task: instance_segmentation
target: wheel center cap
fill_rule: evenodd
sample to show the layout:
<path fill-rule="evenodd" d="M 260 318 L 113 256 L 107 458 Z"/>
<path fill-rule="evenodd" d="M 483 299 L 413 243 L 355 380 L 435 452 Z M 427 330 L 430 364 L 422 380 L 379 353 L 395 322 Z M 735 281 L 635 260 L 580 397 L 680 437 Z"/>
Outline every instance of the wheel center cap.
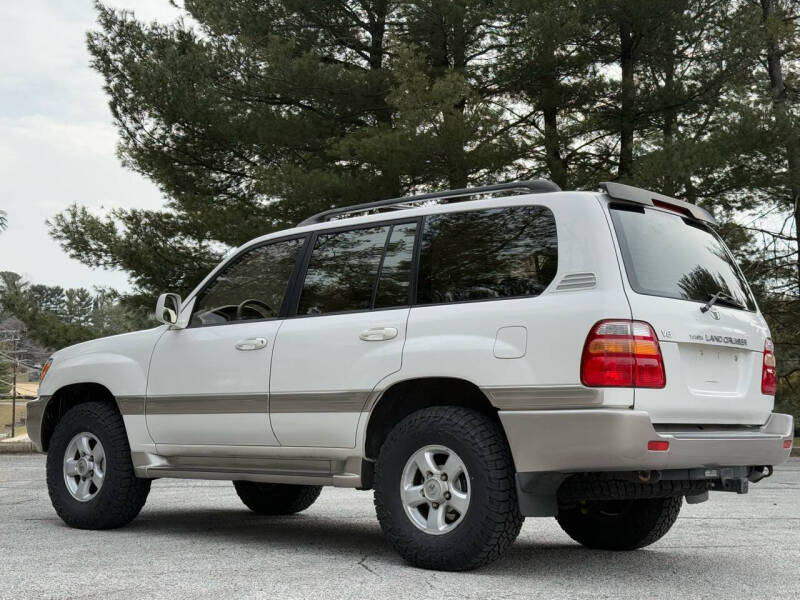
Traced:
<path fill-rule="evenodd" d="M 80 458 L 76 466 L 77 473 L 81 476 L 85 476 L 91 470 L 91 466 L 89 462 L 84 458 Z"/>
<path fill-rule="evenodd" d="M 426 498 L 433 501 L 438 501 L 442 500 L 445 491 L 443 485 L 444 485 L 441 481 L 434 479 L 430 479 L 425 482 L 423 487 Z"/>

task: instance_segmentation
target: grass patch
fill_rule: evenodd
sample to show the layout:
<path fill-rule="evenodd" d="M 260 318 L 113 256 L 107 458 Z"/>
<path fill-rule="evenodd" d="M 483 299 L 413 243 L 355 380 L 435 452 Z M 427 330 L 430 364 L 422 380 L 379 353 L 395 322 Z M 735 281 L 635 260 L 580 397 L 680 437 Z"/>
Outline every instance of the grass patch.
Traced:
<path fill-rule="evenodd" d="M 9 432 L 10 430 L 12 412 L 12 408 L 11 404 L 0 404 L 0 432 Z M 18 401 L 16 408 L 16 422 L 19 424 L 26 416 L 26 401 Z M 15 436 L 21 428 L 18 425 L 15 432 Z"/>
<path fill-rule="evenodd" d="M 24 425 L 19 425 L 15 428 L 14 437 L 14 438 L 18 438 L 20 436 L 27 435 L 27 427 Z M 10 434 L 10 428 L 7 428 L 5 431 L 6 434 Z M 6 438 L 4 439 L 8 439 L 10 438 Z"/>

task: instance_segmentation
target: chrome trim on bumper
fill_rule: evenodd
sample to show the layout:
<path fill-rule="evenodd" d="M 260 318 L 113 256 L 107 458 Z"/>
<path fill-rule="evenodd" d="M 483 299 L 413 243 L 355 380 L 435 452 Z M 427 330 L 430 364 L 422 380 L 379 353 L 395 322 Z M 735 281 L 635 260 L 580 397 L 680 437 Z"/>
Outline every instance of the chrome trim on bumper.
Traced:
<path fill-rule="evenodd" d="M 773 412 L 765 424 L 758 429 L 715 431 L 680 432 L 656 431 L 647 412 L 631 410 L 589 409 L 585 410 L 568 410 L 499 412 L 518 472 L 570 472 L 672 469 L 703 467 L 762 465 L 776 465 L 788 459 L 791 450 L 783 448 L 783 442 L 793 436 L 793 417 Z M 669 451 L 664 452 L 647 451 L 647 442 L 656 440 L 670 441 Z"/>
<path fill-rule="evenodd" d="M 26 420 L 28 436 L 38 451 L 43 452 L 41 436 L 41 428 L 44 411 L 51 397 L 49 396 L 40 396 L 35 400 L 29 401 L 26 406 L 27 415 Z"/>
<path fill-rule="evenodd" d="M 589 407 L 602 404 L 603 400 L 602 390 L 595 388 L 588 388 L 580 385 L 572 386 L 511 386 L 483 387 L 482 391 L 487 395 L 493 405 L 500 410 L 531 410 L 547 408 L 566 408 Z"/>

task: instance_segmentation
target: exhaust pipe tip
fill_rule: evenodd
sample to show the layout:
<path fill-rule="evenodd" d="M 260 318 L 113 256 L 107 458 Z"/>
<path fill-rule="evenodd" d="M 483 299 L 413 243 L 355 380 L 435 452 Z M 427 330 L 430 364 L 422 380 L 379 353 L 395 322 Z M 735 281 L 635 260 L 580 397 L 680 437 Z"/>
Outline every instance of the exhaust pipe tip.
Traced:
<path fill-rule="evenodd" d="M 640 482 L 645 483 L 658 483 L 661 479 L 661 472 L 652 470 L 644 470 L 638 472 L 638 478 Z"/>

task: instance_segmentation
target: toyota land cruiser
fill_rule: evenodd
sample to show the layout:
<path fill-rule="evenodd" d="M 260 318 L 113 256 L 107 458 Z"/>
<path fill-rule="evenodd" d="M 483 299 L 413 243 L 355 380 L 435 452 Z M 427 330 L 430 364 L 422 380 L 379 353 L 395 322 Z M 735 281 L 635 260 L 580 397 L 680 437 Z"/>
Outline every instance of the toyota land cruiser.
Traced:
<path fill-rule="evenodd" d="M 130 522 L 145 504 L 153 478 L 229 479 L 246 507 L 263 515 L 292 514 L 310 507 L 325 484 L 373 491 L 378 520 L 388 540 L 409 563 L 425 568 L 461 570 L 479 567 L 499 557 L 515 539 L 526 516 L 554 516 L 568 535 L 586 547 L 629 551 L 655 542 L 671 528 L 683 503 L 703 502 L 711 492 L 744 493 L 790 455 L 793 417 L 772 412 L 776 383 L 775 359 L 767 325 L 739 268 L 716 232 L 714 216 L 696 205 L 618 183 L 603 183 L 601 192 L 563 192 L 551 182 L 534 180 L 388 200 L 322 212 L 290 230 L 257 238 L 233 252 L 184 299 L 168 293 L 158 299 L 155 329 L 91 341 L 55 352 L 43 371 L 39 399 L 28 404 L 29 436 L 47 455 L 47 484 L 55 511 L 70 526 L 88 529 L 116 528 Z"/>

